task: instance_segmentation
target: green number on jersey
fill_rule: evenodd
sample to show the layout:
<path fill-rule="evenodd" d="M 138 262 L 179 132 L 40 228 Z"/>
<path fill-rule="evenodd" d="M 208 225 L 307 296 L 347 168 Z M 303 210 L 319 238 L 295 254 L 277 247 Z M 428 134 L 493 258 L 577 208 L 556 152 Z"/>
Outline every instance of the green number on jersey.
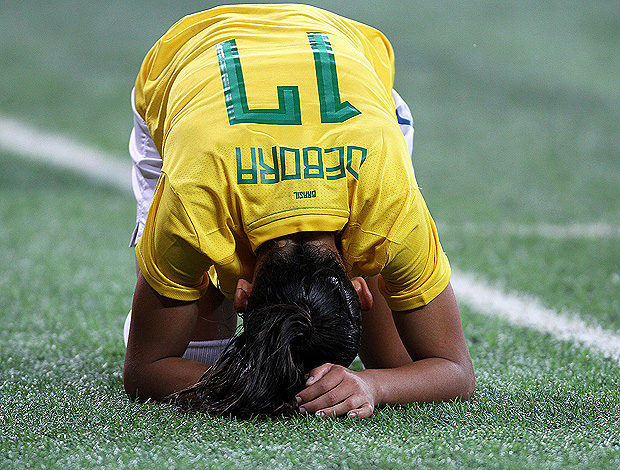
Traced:
<path fill-rule="evenodd" d="M 317 82 L 320 103 L 321 117 L 321 122 L 326 123 L 341 123 L 359 114 L 361 112 L 347 101 L 340 103 L 340 98 L 335 58 L 328 36 L 324 33 L 307 33 L 314 56 Z"/>
<path fill-rule="evenodd" d="M 245 123 L 288 125 L 301 125 L 301 113 L 298 87 L 277 86 L 279 109 L 258 109 L 250 110 L 248 106 L 246 90 L 240 61 L 235 39 L 220 43 L 216 47 L 224 89 L 225 99 L 230 124 Z"/>
<path fill-rule="evenodd" d="M 216 48 L 223 85 L 226 105 L 230 124 L 245 123 L 250 123 L 280 125 L 301 125 L 301 116 L 299 91 L 297 86 L 277 86 L 279 108 L 275 109 L 249 109 L 244 79 L 239 54 L 235 40 L 231 39 L 218 44 Z M 307 33 L 314 57 L 316 76 L 320 103 L 321 123 L 338 123 L 343 122 L 361 113 L 347 101 L 341 103 L 334 55 L 327 33 Z"/>

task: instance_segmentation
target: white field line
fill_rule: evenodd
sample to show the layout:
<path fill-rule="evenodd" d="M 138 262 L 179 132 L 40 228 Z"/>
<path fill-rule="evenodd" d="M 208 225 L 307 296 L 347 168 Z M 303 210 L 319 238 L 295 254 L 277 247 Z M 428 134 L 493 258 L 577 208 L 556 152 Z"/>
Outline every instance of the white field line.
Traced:
<path fill-rule="evenodd" d="M 620 226 L 616 225 L 615 226 L 604 222 L 584 224 L 571 224 L 567 225 L 551 224 L 546 223 L 529 225 L 504 223 L 499 225 L 479 223 L 465 223 L 461 225 L 445 225 L 439 224 L 441 230 L 481 236 L 502 235 L 521 237 L 535 237 L 560 240 L 565 239 L 616 239 L 620 238 Z"/>
<path fill-rule="evenodd" d="M 492 286 L 487 282 L 472 274 L 459 271 L 453 268 L 451 283 L 460 304 L 465 305 L 480 313 L 501 318 L 514 325 L 530 328 L 540 332 L 547 333 L 560 340 L 575 342 L 599 351 L 608 356 L 620 362 L 620 336 L 609 331 L 605 331 L 602 327 L 589 325 L 579 318 L 579 314 L 572 312 L 564 312 L 560 313 L 543 305 L 541 301 L 534 297 L 523 293 L 508 293 Z"/>
<path fill-rule="evenodd" d="M 25 157 L 43 162 L 74 171 L 102 183 L 126 190 L 131 190 L 131 167 L 129 157 L 125 160 L 113 157 L 106 153 L 80 143 L 61 135 L 41 131 L 29 125 L 6 116 L 0 115 L 0 147 Z"/>
<path fill-rule="evenodd" d="M 482 314 L 501 318 L 514 325 L 526 327 L 551 335 L 560 340 L 579 343 L 620 361 L 620 336 L 596 326 L 590 326 L 580 319 L 577 313 L 560 313 L 546 307 L 536 298 L 523 293 L 508 293 L 496 288 L 472 274 L 453 269 L 452 284 L 459 303 L 467 306 Z M 4 148 L 29 158 L 70 169 L 87 177 L 110 184 L 126 191 L 131 191 L 130 176 L 130 163 L 123 164 L 105 153 L 101 152 L 62 136 L 43 132 L 18 121 L 0 116 L 0 148 Z M 617 232 L 604 228 L 586 232 L 586 236 L 617 236 Z M 538 229 L 534 228 L 524 231 L 528 234 L 540 234 L 549 233 L 549 228 Z M 564 230 L 568 234 L 578 234 L 577 226 Z M 557 226 L 553 228 L 552 233 L 558 234 Z"/>

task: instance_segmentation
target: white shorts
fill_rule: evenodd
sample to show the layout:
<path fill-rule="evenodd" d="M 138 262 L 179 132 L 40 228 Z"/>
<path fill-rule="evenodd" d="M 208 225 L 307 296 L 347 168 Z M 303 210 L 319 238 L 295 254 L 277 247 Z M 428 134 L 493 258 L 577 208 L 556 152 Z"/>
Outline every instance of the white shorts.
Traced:
<path fill-rule="evenodd" d="M 131 94 L 134 125 L 129 142 L 129 152 L 133 161 L 132 174 L 132 185 L 137 204 L 137 210 L 136 225 L 131 238 L 130 246 L 134 248 L 143 232 L 148 212 L 162 167 L 162 159 L 152 139 L 146 123 L 135 109 L 134 89 Z M 412 151 L 414 133 L 413 120 L 409 107 L 396 91 L 392 89 L 392 93 L 396 106 L 396 113 L 399 126 L 404 136 L 410 155 Z"/>
<path fill-rule="evenodd" d="M 137 243 L 143 232 L 148 212 L 161 171 L 162 165 L 162 159 L 153 141 L 145 121 L 135 109 L 134 89 L 131 94 L 134 125 L 129 142 L 129 152 L 132 159 L 132 187 L 137 203 L 137 212 L 136 225 L 131 239 L 130 246 L 134 247 Z"/>

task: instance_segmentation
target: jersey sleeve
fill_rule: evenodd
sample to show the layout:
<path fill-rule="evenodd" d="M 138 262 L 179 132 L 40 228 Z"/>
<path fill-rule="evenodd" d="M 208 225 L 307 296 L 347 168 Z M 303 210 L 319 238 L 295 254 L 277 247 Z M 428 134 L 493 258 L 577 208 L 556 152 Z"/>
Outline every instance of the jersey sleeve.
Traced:
<path fill-rule="evenodd" d="M 189 301 L 197 300 L 203 295 L 209 284 L 208 270 L 212 263 L 207 256 L 202 253 L 196 230 L 179 197 L 169 183 L 166 174 L 162 171 L 148 215 L 143 234 L 136 247 L 136 257 L 142 273 L 148 283 L 161 295 L 178 300 Z"/>
<path fill-rule="evenodd" d="M 420 193 L 418 192 L 413 204 L 409 211 L 408 218 L 417 222 L 407 224 L 407 228 L 397 240 L 391 242 L 387 252 L 387 261 L 379 276 L 379 287 L 389 306 L 394 311 L 405 311 L 421 307 L 427 304 L 443 291 L 449 283 L 451 272 L 448 259 L 441 246 L 434 222 Z"/>

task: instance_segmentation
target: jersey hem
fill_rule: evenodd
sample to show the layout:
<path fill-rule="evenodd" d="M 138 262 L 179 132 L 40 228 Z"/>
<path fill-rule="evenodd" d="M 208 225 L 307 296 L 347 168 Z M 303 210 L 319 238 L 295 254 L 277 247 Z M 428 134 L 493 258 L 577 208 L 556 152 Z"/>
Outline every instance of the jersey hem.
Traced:
<path fill-rule="evenodd" d="M 417 295 L 412 298 L 402 299 L 396 299 L 392 298 L 385 293 L 385 285 L 383 279 L 379 277 L 379 286 L 381 292 L 385 298 L 388 305 L 393 312 L 405 312 L 419 308 L 427 305 L 446 289 L 450 281 L 451 275 L 451 270 L 449 267 L 445 274 L 431 287 L 421 294 Z"/>
<path fill-rule="evenodd" d="M 341 230 L 347 224 L 349 215 L 347 211 L 332 209 L 316 209 L 314 210 L 304 210 L 304 213 L 295 212 L 288 215 L 276 214 L 260 220 L 260 224 L 256 227 L 248 226 L 247 235 L 253 251 L 255 251 L 262 244 L 269 240 L 299 232 L 312 231 L 336 232 Z"/>
<path fill-rule="evenodd" d="M 147 282 L 158 294 L 171 299 L 183 301 L 194 301 L 200 299 L 207 289 L 209 284 L 208 281 L 204 287 L 196 288 L 187 288 L 189 287 L 177 288 L 161 283 L 155 276 L 151 275 L 142 256 L 139 249 L 136 247 L 136 257 L 141 273 Z"/>

